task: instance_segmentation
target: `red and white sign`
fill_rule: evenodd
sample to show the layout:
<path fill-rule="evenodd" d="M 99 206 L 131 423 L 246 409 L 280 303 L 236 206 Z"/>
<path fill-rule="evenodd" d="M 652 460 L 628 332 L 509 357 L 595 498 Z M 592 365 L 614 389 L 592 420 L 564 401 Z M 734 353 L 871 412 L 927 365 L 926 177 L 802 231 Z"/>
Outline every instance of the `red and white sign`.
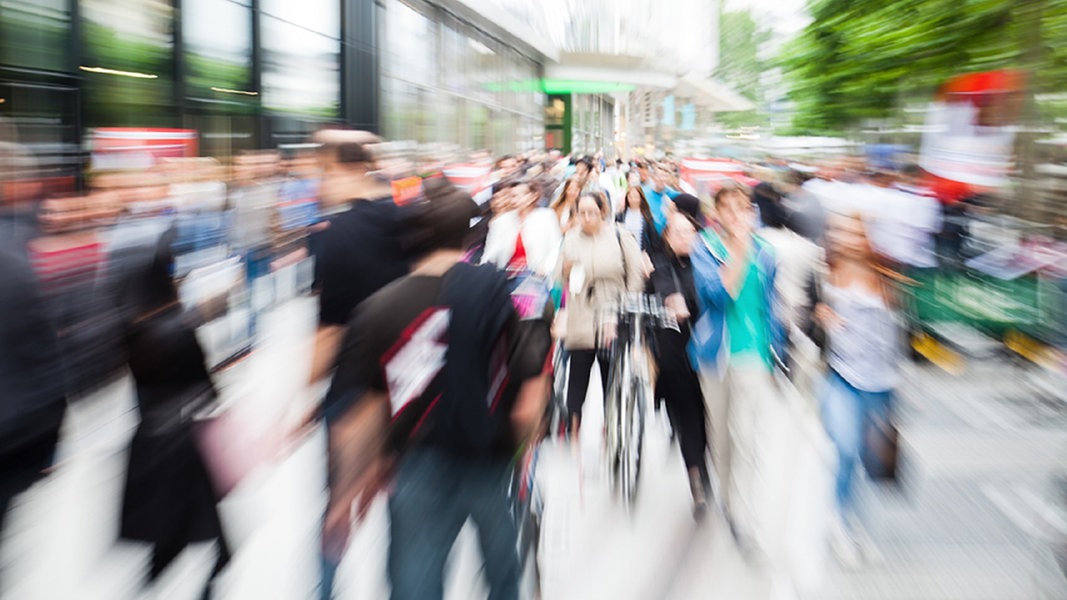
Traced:
<path fill-rule="evenodd" d="M 471 164 L 457 164 L 446 167 L 443 171 L 444 176 L 451 182 L 457 186 L 463 189 L 473 196 L 484 190 L 490 185 L 491 166 L 487 165 Z"/>
<path fill-rule="evenodd" d="M 754 185 L 754 181 L 745 176 L 745 164 L 730 159 L 712 158 L 705 159 L 695 158 L 684 158 L 679 165 L 680 178 L 694 188 L 700 196 L 714 194 L 725 182 L 736 181 L 748 185 Z"/>
<path fill-rule="evenodd" d="M 942 87 L 937 98 L 929 107 L 919 161 L 920 166 L 929 173 L 942 180 L 979 188 L 995 188 L 1005 185 L 1013 165 L 1012 153 L 1014 142 L 1014 131 L 1011 126 L 1019 112 L 1022 85 L 1021 76 L 1014 71 L 991 71 L 960 76 L 952 79 Z M 943 200 L 952 200 L 947 196 L 958 196 L 962 193 L 949 185 L 934 186 Z"/>
<path fill-rule="evenodd" d="M 196 130 L 151 128 L 98 128 L 93 131 L 91 161 L 93 170 L 103 171 L 124 170 L 143 170 L 152 167 L 162 158 L 190 158 L 198 156 L 198 134 Z"/>

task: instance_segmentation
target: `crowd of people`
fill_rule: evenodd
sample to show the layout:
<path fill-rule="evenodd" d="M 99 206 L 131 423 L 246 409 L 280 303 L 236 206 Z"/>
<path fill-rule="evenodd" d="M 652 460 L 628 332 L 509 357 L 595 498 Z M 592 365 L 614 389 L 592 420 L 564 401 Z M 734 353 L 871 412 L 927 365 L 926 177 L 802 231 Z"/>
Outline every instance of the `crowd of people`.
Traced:
<path fill-rule="evenodd" d="M 373 153 L 379 138 L 362 132 L 324 131 L 314 135 L 322 217 L 307 236 L 319 308 L 309 387 L 324 381 L 327 392 L 303 426 L 327 429 L 328 506 L 322 520 L 322 598 L 328 598 L 354 523 L 379 493 L 387 493 L 391 532 L 387 564 L 393 599 L 440 598 L 448 552 L 468 518 L 476 524 L 491 598 L 517 598 L 522 570 L 508 492 L 517 453 L 543 442 L 552 378 L 566 377 L 566 437 L 578 438 L 595 363 L 605 399 L 618 329 L 611 315 L 624 293 L 656 295 L 680 326 L 657 331 L 648 353 L 655 366 L 652 398 L 668 417 L 689 480 L 693 515 L 699 522 L 719 510 L 745 556 L 780 563 L 791 449 L 782 445 L 782 431 L 805 411 L 819 422 L 836 450 L 835 548 L 843 561 L 856 561 L 861 554 L 853 501 L 857 470 L 865 465 L 875 478 L 868 430 L 891 417 L 902 357 L 902 338 L 888 260 L 872 244 L 868 219 L 860 210 L 828 211 L 820 193 L 845 183 L 839 174 L 813 174 L 794 169 L 755 169 L 758 185 L 721 181 L 711 197 L 700 199 L 671 162 L 640 158 L 628 164 L 592 156 L 564 159 L 548 154 L 500 158 L 484 191 L 466 192 L 438 172 L 423 178 L 419 198 L 399 204 Z M 193 416 L 211 406 L 216 393 L 194 330 L 220 308 L 217 302 L 187 306 L 180 302 L 175 280 L 174 227 L 114 265 L 123 352 L 135 385 L 141 421 L 132 444 L 123 502 L 122 537 L 149 542 L 155 549 L 148 579 L 154 579 L 193 541 L 218 539 L 218 557 L 211 579 L 225 568 L 233 551 L 222 534 L 210 458 L 198 444 Z M 0 341 L 4 504 L 33 483 L 50 465 L 67 393 L 50 374 L 62 371 L 52 326 L 41 309 L 40 293 L 20 238 L 4 236 L 0 306 L 24 319 L 4 319 Z M 564 352 L 564 372 L 552 372 L 553 352 Z M 882 172 L 870 174 L 876 186 L 890 186 Z"/>

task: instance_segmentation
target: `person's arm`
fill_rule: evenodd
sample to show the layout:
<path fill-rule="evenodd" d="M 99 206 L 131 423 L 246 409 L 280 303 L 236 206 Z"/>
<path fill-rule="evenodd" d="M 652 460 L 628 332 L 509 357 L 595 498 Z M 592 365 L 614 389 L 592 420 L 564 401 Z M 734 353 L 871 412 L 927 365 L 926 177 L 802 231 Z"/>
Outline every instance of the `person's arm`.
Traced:
<path fill-rule="evenodd" d="M 702 240 L 695 245 L 691 258 L 695 287 L 698 300 L 705 309 L 711 309 L 723 311 L 731 299 L 722 279 L 721 271 L 722 265 L 715 257 L 707 243 Z"/>
<path fill-rule="evenodd" d="M 622 252 L 625 257 L 625 265 L 624 282 L 627 292 L 641 292 L 644 288 L 644 257 L 637 242 L 629 231 L 618 230 L 618 237 Z"/>
<path fill-rule="evenodd" d="M 663 237 L 657 234 L 651 225 L 646 224 L 647 252 L 654 268 L 651 275 L 654 291 L 660 296 L 665 298 L 681 291 L 677 287 L 672 264 Z"/>
<path fill-rule="evenodd" d="M 320 325 L 316 331 L 312 356 L 312 364 L 309 384 L 313 385 L 329 375 L 336 363 L 345 329 L 339 325 Z"/>
<path fill-rule="evenodd" d="M 481 264 L 492 264 L 500 268 L 507 266 L 508 261 L 512 258 L 519 229 L 518 219 L 513 210 L 497 216 L 489 223 L 482 257 Z"/>

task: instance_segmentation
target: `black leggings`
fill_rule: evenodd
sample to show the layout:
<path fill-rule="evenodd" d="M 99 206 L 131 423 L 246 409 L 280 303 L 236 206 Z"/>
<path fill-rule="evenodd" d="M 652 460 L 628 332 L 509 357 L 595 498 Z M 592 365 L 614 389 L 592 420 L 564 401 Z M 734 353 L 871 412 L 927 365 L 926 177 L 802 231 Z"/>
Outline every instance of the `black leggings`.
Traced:
<path fill-rule="evenodd" d="M 594 361 L 598 361 L 601 375 L 603 392 L 606 397 L 610 364 L 610 355 L 608 351 L 591 350 L 569 350 L 569 377 L 567 401 L 568 410 L 572 418 L 576 415 L 581 421 L 581 414 L 587 394 L 591 371 Z"/>
<path fill-rule="evenodd" d="M 659 371 L 655 392 L 655 396 L 664 400 L 672 426 L 677 434 L 684 463 L 687 468 L 704 466 L 704 457 L 707 440 L 705 413 L 705 406 L 698 376 L 690 367 L 685 355 L 686 338 L 676 332 L 670 331 L 657 332 L 656 338 L 659 352 L 657 363 Z"/>

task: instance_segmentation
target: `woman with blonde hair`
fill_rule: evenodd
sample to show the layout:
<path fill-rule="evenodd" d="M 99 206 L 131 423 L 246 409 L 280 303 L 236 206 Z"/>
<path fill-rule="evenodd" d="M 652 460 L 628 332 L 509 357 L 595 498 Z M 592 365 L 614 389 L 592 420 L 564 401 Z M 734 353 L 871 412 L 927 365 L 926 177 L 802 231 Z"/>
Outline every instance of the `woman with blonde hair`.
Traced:
<path fill-rule="evenodd" d="M 858 215 L 832 217 L 830 222 L 829 237 L 828 274 L 815 309 L 815 318 L 825 331 L 828 347 L 828 372 L 821 399 L 824 425 L 838 452 L 839 464 L 836 481 L 836 496 L 839 518 L 836 522 L 834 548 L 842 562 L 851 563 L 857 561 L 856 524 L 853 502 L 853 475 L 868 448 L 866 439 L 872 427 L 885 426 L 890 416 L 902 355 L 902 330 L 895 315 L 893 295 L 877 256 L 872 250 L 862 218 Z M 881 466 L 864 460 L 869 469 Z M 877 478 L 882 473 L 869 473 Z"/>

